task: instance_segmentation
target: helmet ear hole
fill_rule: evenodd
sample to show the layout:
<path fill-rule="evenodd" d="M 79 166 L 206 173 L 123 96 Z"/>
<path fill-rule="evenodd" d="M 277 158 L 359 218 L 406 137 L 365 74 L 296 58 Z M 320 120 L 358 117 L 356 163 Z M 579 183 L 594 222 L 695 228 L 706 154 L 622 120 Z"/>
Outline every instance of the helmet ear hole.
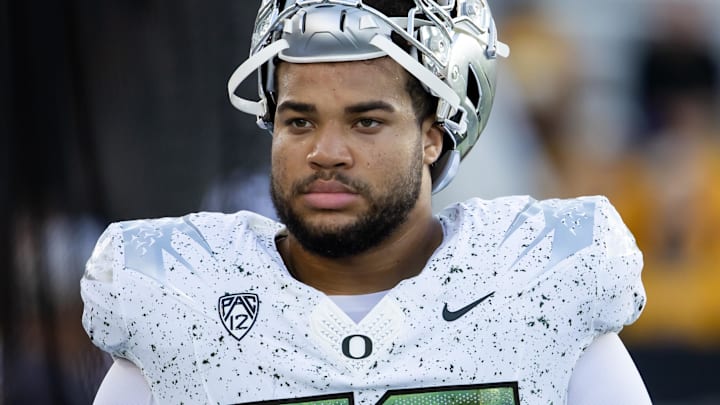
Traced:
<path fill-rule="evenodd" d="M 345 22 L 347 14 L 346 10 L 341 11 L 339 31 L 344 32 L 345 30 Z"/>

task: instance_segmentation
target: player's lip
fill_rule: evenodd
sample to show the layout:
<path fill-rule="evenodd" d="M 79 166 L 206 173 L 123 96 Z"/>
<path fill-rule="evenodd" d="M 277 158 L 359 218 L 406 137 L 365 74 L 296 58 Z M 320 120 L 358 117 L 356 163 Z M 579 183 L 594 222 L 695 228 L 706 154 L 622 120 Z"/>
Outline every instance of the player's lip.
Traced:
<path fill-rule="evenodd" d="M 308 187 L 305 191 L 306 194 L 315 193 L 343 193 L 356 194 L 356 192 L 350 187 L 338 181 L 334 180 L 316 180 L 308 186 Z"/>
<path fill-rule="evenodd" d="M 316 180 L 306 189 L 302 196 L 304 203 L 310 208 L 320 210 L 341 210 L 347 208 L 355 203 L 361 196 L 350 187 L 338 181 L 330 180 Z"/>

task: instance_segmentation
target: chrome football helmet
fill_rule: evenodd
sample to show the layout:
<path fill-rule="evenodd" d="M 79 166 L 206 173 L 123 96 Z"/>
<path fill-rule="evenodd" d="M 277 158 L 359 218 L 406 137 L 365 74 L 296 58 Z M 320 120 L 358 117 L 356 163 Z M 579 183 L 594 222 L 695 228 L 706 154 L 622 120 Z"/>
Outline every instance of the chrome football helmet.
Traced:
<path fill-rule="evenodd" d="M 498 41 L 495 24 L 486 0 L 414 0 L 415 5 L 403 17 L 387 16 L 358 0 L 262 0 L 255 23 L 249 58 L 234 71 L 227 84 L 230 101 L 237 109 L 257 116 L 259 126 L 272 132 L 272 118 L 274 111 L 274 81 L 275 57 L 290 63 L 307 63 L 353 61 L 389 56 L 420 81 L 428 92 L 439 99 L 435 118 L 445 132 L 443 153 L 431 167 L 434 194 L 446 187 L 455 175 L 462 159 L 472 148 L 487 122 L 495 92 L 495 61 L 498 56 L 508 57 L 509 47 Z M 256 69 L 258 74 L 260 100 L 255 102 L 236 96 L 235 91 Z M 405 50 L 392 41 L 392 33 L 410 44 Z"/>

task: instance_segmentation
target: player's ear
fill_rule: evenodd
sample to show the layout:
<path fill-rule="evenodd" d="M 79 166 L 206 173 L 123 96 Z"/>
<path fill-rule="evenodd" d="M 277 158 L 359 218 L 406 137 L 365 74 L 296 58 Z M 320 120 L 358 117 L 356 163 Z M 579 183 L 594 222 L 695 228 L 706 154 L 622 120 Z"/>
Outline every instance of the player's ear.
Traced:
<path fill-rule="evenodd" d="M 435 162 L 439 157 L 442 151 L 443 141 L 443 130 L 437 125 L 433 119 L 429 118 L 422 123 L 423 145 L 423 160 L 424 164 L 429 165 Z"/>

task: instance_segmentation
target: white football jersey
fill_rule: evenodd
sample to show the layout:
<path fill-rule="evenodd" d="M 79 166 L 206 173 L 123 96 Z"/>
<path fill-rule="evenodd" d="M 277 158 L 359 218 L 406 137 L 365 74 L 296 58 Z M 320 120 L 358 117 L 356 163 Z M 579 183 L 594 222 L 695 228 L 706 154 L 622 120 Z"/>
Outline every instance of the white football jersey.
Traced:
<path fill-rule="evenodd" d="M 399 282 L 358 324 L 350 319 L 327 295 L 290 277 L 273 241 L 283 225 L 247 211 L 234 214 L 198 213 L 179 218 L 130 221 L 111 225 L 99 240 L 82 281 L 82 294 L 85 304 L 83 323 L 94 344 L 113 355 L 129 359 L 142 370 L 158 403 L 377 404 L 565 404 L 572 369 L 584 349 L 599 335 L 615 332 L 638 317 L 646 299 L 640 279 L 642 258 L 633 238 L 612 206 L 602 197 L 538 201 L 525 197 L 509 197 L 488 201 L 475 199 L 451 206 L 438 215 L 444 230 L 444 240 L 418 276 Z"/>

